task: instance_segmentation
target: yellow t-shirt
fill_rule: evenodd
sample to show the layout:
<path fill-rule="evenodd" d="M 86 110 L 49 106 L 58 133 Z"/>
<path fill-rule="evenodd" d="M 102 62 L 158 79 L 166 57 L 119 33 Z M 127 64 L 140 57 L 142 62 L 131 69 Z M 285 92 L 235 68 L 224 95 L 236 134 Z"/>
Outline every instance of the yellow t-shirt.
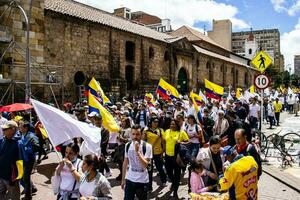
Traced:
<path fill-rule="evenodd" d="M 255 200 L 258 199 L 258 195 L 257 197 L 258 191 L 257 187 L 258 181 L 258 166 L 256 162 L 252 156 L 245 156 L 232 163 L 226 170 L 224 174 L 224 177 L 219 180 L 220 188 L 221 191 L 227 190 L 233 186 L 234 186 L 234 194 L 230 192 L 229 191 L 230 195 L 235 195 L 235 199 L 244 200 L 251 199 Z"/>
<path fill-rule="evenodd" d="M 153 155 L 155 155 L 162 154 L 163 152 L 162 143 L 162 139 L 163 129 L 160 129 L 158 128 L 154 130 L 147 129 L 149 130 L 146 130 L 146 138 L 147 142 L 151 144 L 152 146 L 153 151 Z M 154 132 L 155 130 L 156 134 Z"/>
<path fill-rule="evenodd" d="M 282 103 L 280 102 L 276 103 L 276 101 L 274 101 L 273 104 L 275 112 L 276 113 L 280 112 L 282 108 Z"/>
<path fill-rule="evenodd" d="M 166 142 L 166 155 L 170 156 L 174 156 L 175 154 L 175 145 L 177 141 L 182 142 L 186 141 L 186 143 L 189 139 L 189 138 L 186 132 L 181 130 L 182 131 L 172 131 L 170 128 L 163 133 L 163 138 Z"/>

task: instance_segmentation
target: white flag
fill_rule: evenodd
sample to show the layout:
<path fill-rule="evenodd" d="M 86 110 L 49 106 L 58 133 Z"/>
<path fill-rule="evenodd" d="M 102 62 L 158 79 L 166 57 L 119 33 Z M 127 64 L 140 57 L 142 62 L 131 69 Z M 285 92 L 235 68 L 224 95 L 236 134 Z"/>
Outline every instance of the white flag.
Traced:
<path fill-rule="evenodd" d="M 269 88 L 267 88 L 264 90 L 264 94 L 268 97 L 270 96 L 270 92 Z"/>
<path fill-rule="evenodd" d="M 294 95 L 294 94 L 293 90 L 289 87 L 288 88 L 288 92 L 289 96 L 290 94 Z"/>
<path fill-rule="evenodd" d="M 199 95 L 205 103 L 208 103 L 208 101 L 206 97 L 202 92 L 203 91 L 199 90 Z"/>
<path fill-rule="evenodd" d="M 233 100 L 233 98 L 230 92 L 229 92 L 227 97 L 227 101 L 232 100 Z"/>
<path fill-rule="evenodd" d="M 48 136 L 54 147 L 66 141 L 74 138 L 81 137 L 86 141 L 86 145 L 89 150 L 95 154 L 99 154 L 101 138 L 100 129 L 98 128 L 83 122 L 81 122 L 75 119 L 70 115 L 58 109 L 33 99 L 30 99 L 33 106 L 40 120 L 48 134 Z"/>

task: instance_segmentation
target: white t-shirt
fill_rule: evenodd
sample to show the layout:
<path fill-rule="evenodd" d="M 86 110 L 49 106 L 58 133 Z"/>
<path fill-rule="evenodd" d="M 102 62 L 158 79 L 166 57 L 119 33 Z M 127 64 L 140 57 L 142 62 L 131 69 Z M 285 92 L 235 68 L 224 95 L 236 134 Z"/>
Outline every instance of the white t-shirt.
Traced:
<path fill-rule="evenodd" d="M 79 190 L 80 194 L 84 197 L 88 197 L 93 195 L 93 192 L 95 188 L 97 183 L 96 184 L 96 180 L 94 177 L 94 180 L 90 182 L 89 183 L 85 177 L 85 180 L 82 181 L 80 185 Z"/>
<path fill-rule="evenodd" d="M 268 116 L 272 116 L 271 117 L 273 116 L 274 118 L 275 114 L 274 107 L 272 104 L 268 104 L 267 106 L 267 110 Z"/>
<path fill-rule="evenodd" d="M 80 183 L 76 181 L 71 172 L 69 168 L 65 165 L 64 166 L 60 174 L 61 179 L 60 186 L 61 193 L 60 191 L 61 196 L 63 193 L 63 191 L 72 191 L 74 186 L 75 180 L 76 182 L 76 184 L 74 190 L 79 189 L 79 187 Z M 81 171 L 82 163 L 84 163 L 78 157 L 73 165 L 77 171 L 77 168 L 80 173 Z M 70 197 L 74 198 L 77 198 L 77 195 L 74 194 Z"/>
<path fill-rule="evenodd" d="M 109 136 L 109 144 L 113 144 L 118 143 L 117 136 L 118 138 L 119 133 L 110 133 Z"/>
<path fill-rule="evenodd" d="M 8 120 L 6 118 L 2 117 L 0 119 L 0 125 L 4 125 Z M 1 128 L 0 129 L 0 139 L 4 138 L 3 137 L 3 132 Z"/>
<path fill-rule="evenodd" d="M 259 118 L 258 113 L 259 109 L 260 111 L 260 106 L 257 104 L 250 104 L 249 107 L 249 116 L 252 117 L 250 116 L 254 117 Z"/>
<path fill-rule="evenodd" d="M 190 124 L 187 124 L 185 128 L 185 130 L 188 135 L 190 139 L 189 138 L 189 142 L 194 143 L 200 143 L 199 140 L 199 138 L 197 137 L 193 137 L 193 136 L 198 134 L 197 131 L 198 129 L 198 132 L 202 130 L 200 126 L 196 124 L 195 123 L 192 127 Z M 197 125 L 197 130 L 196 128 Z"/>
<path fill-rule="evenodd" d="M 149 178 L 147 169 L 143 167 L 139 160 L 137 153 L 136 154 L 134 147 L 134 143 L 137 141 L 132 141 L 128 149 L 128 154 L 125 147 L 125 158 L 128 158 L 129 162 L 129 167 L 126 179 L 137 183 L 147 183 L 149 182 Z M 146 143 L 146 151 L 144 157 L 144 158 L 148 159 L 147 158 L 151 159 L 152 157 L 152 146 L 148 143 Z M 143 149 L 142 151 L 143 143 L 142 141 L 140 144 L 140 151 L 143 156 Z"/>

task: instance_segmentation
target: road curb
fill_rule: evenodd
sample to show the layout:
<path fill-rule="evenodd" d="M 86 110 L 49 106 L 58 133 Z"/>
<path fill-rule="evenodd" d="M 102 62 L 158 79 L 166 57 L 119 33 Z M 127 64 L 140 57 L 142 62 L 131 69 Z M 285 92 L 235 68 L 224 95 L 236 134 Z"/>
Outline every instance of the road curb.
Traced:
<path fill-rule="evenodd" d="M 262 168 L 263 172 L 264 172 L 280 182 L 286 185 L 299 193 L 300 193 L 300 179 L 297 178 L 279 169 L 269 165 L 263 165 Z"/>

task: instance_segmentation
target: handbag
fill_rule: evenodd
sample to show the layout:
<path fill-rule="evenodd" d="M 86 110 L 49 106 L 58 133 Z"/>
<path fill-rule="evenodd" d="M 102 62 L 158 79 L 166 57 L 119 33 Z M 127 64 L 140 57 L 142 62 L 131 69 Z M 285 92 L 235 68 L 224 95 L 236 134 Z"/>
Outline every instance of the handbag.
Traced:
<path fill-rule="evenodd" d="M 56 196 L 59 192 L 61 180 L 61 177 L 57 175 L 53 175 L 51 178 L 51 185 L 54 193 Z"/>

